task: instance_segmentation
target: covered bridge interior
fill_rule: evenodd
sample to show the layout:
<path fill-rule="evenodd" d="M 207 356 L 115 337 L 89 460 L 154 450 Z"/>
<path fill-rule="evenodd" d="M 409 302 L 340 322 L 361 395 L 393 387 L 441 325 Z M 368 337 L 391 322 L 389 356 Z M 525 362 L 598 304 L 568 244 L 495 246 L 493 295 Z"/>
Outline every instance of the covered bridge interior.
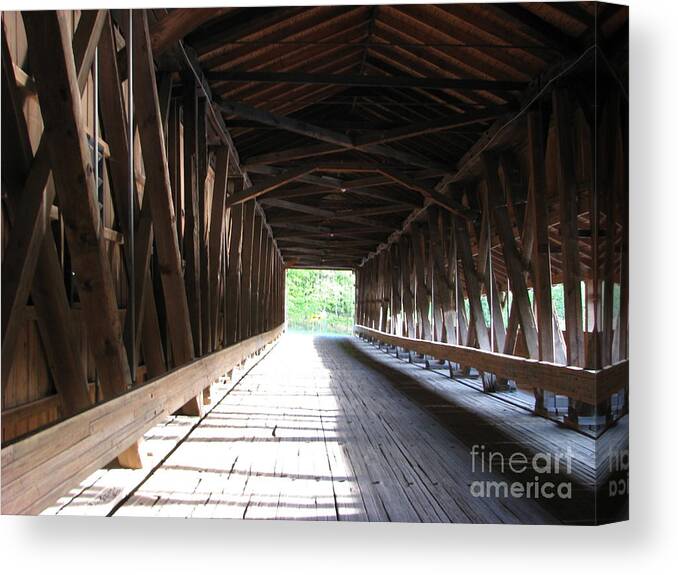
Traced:
<path fill-rule="evenodd" d="M 594 501 L 603 450 L 624 443 L 628 404 L 628 7 L 593 2 L 553 3 L 4 12 L 2 25 L 2 513 L 69 513 L 458 522 L 595 522 Z M 501 475 L 505 470 L 475 470 L 473 447 L 532 453 L 557 449 L 572 452 L 576 505 L 509 499 L 498 505 L 468 493 L 476 473 Z M 308 337 L 285 333 L 285 270 L 291 268 L 353 269 L 356 280 L 355 337 Z"/>

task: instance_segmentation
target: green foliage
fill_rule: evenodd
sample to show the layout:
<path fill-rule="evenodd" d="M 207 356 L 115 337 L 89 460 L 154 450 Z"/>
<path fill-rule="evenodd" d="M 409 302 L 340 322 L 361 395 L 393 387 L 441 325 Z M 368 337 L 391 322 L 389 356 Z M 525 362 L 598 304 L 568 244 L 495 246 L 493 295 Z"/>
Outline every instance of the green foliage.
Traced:
<path fill-rule="evenodd" d="M 353 271 L 341 270 L 323 270 L 289 269 L 286 278 L 286 298 L 288 327 L 292 330 L 351 334 L 354 316 L 355 277 Z"/>
<path fill-rule="evenodd" d="M 552 285 L 552 298 L 554 311 L 559 319 L 561 325 L 564 329 L 564 320 L 565 316 L 564 307 L 564 293 L 563 284 Z M 481 302 L 484 314 L 484 318 L 488 326 L 490 323 L 490 304 L 486 294 L 481 294 Z M 503 306 L 503 315 L 505 323 L 507 325 L 510 306 L 512 301 L 513 295 L 509 293 L 508 305 Z M 532 304 L 534 296 L 533 288 L 528 288 L 528 298 Z M 466 309 L 467 317 L 470 317 L 470 306 L 467 298 L 464 302 Z M 582 281 L 582 298 L 584 298 L 584 285 Z M 498 305 L 496 301 L 493 305 Z"/>

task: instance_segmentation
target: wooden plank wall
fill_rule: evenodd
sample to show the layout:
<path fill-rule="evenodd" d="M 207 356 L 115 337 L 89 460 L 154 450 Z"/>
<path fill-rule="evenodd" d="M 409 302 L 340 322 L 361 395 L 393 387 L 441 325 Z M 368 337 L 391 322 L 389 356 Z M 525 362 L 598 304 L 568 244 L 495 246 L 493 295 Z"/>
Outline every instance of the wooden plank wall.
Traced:
<path fill-rule="evenodd" d="M 576 91 L 560 87 L 521 118 L 523 139 L 509 149 L 484 150 L 477 176 L 449 186 L 448 193 L 460 203 L 481 210 L 481 216 L 472 222 L 433 207 L 365 260 L 356 273 L 356 323 L 367 328 L 424 340 L 458 343 L 472 348 L 596 370 L 627 360 L 628 314 L 627 286 L 624 206 L 628 203 L 625 186 L 623 117 L 627 111 L 617 90 L 601 91 L 602 126 L 592 128 Z M 578 416 L 606 413 L 610 406 L 607 395 L 593 408 L 570 400 L 570 423 L 577 425 Z M 564 317 L 556 317 L 552 289 L 565 284 Z M 537 412 L 555 398 L 534 386 Z M 401 266 L 387 265 L 390 277 L 382 277 L 385 262 L 394 248 L 399 252 Z M 598 162 L 607 169 L 593 171 L 594 130 L 599 134 Z M 501 380 L 484 380 L 485 391 L 501 390 Z"/>
<path fill-rule="evenodd" d="M 149 68 L 153 61 L 146 12 L 134 11 L 134 85 L 147 87 L 143 92 L 134 92 L 133 109 L 141 129 L 135 129 L 133 151 L 135 198 L 130 207 L 129 196 L 114 195 L 128 192 L 124 171 L 115 173 L 112 166 L 129 165 L 126 140 L 128 107 L 126 70 L 111 69 L 110 45 L 99 39 L 98 75 L 92 65 L 79 103 L 85 132 L 90 138 L 97 131 L 99 139 L 102 192 L 97 199 L 101 228 L 121 325 L 128 321 L 128 265 L 135 264 L 135 318 L 133 387 L 172 368 L 278 326 L 284 321 L 284 266 L 269 230 L 257 207 L 256 230 L 231 221 L 239 210 L 218 208 L 214 204 L 242 188 L 242 176 L 229 148 L 208 134 L 204 105 L 197 102 L 191 81 L 179 90 L 172 79 Z M 59 421 L 66 410 L 54 383 L 54 370 L 60 366 L 50 366 L 33 301 L 28 298 L 21 314 L 18 336 L 7 374 L 3 370 L 2 393 L 2 444 Z M 31 52 L 21 12 L 3 12 L 2 19 L 4 37 L 3 58 L 12 62 L 13 83 L 34 151 L 44 132 L 31 58 L 40 58 L 39 50 Z M 57 248 L 72 318 L 73 348 L 85 372 L 91 401 L 96 403 L 104 399 L 85 314 L 80 307 L 77 278 L 73 278 L 58 188 L 50 213 L 51 231 Z M 117 51 L 124 55 L 128 26 L 127 11 L 107 14 L 102 39 L 108 33 Z M 240 261 L 242 240 L 231 237 L 235 233 L 257 239 L 258 268 L 252 271 Z M 83 18 L 80 11 L 66 11 L 52 24 L 72 40 Z M 118 83 L 118 98 L 100 98 L 98 109 L 95 105 L 97 87 L 104 84 L 104 72 L 108 82 Z M 13 232 L 6 202 L 2 203 L 2 256 Z M 135 239 L 134 254 L 127 252 L 129 210 L 133 210 Z M 188 339 L 181 340 L 182 321 L 190 322 Z M 3 189 L 7 174 L 12 175 L 12 166 L 3 165 Z M 199 410 L 203 399 L 196 396 L 190 409 Z M 248 307 L 245 314 L 233 313 L 246 300 Z M 195 136 L 195 142 L 184 139 L 187 132 Z M 189 312 L 184 319 L 180 310 L 187 305 Z M 113 125 L 123 129 L 106 135 Z M 241 281 L 243 270 L 253 274 Z M 3 147 L 8 140 L 3 126 Z M 195 249 L 189 242 L 195 236 Z M 187 131 L 186 118 L 192 119 Z"/>

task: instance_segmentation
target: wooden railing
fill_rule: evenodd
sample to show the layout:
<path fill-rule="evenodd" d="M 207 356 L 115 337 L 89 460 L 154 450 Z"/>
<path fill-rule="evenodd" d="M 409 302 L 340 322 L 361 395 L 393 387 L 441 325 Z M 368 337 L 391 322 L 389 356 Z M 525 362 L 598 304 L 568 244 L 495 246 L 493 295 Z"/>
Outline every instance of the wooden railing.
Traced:
<path fill-rule="evenodd" d="M 628 383 L 629 369 L 629 362 L 626 360 L 600 370 L 591 370 L 545 362 L 457 345 L 398 336 L 356 324 L 353 331 L 358 335 L 439 359 L 453 362 L 504 378 L 514 380 L 518 385 L 522 384 L 554 392 L 591 405 L 597 405 L 614 393 L 626 387 Z"/>
<path fill-rule="evenodd" d="M 94 471 L 112 460 L 136 441 L 149 429 L 180 408 L 189 400 L 251 355 L 277 339 L 284 330 L 284 323 L 275 328 L 191 362 L 107 402 L 98 405 L 5 447 L 1 452 L 2 483 L 1 512 L 5 514 L 36 514 Z"/>

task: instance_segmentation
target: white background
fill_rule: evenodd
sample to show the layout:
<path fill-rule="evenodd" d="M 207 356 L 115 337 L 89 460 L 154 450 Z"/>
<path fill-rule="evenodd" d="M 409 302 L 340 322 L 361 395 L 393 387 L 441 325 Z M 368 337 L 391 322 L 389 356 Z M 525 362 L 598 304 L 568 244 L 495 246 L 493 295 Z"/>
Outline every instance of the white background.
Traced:
<path fill-rule="evenodd" d="M 193 573 L 230 572 L 359 573 L 366 572 L 412 573 L 432 569 L 460 573 L 590 573 L 638 571 L 649 573 L 675 572 L 678 565 L 676 442 L 678 414 L 676 322 L 677 278 L 676 233 L 678 229 L 678 148 L 676 140 L 678 3 L 673 0 L 631 0 L 631 44 L 631 355 L 632 401 L 631 416 L 631 522 L 596 528 L 375 524 L 342 524 L 162 519 L 0 518 L 0 569 L 7 573 L 128 573 L 159 569 Z M 142 0 L 138 2 L 91 2 L 64 0 L 51 4 L 29 0 L 3 2 L 3 9 L 177 6 L 189 3 Z M 268 3 L 199 0 L 195 5 L 264 5 Z M 292 4 L 326 4 L 296 1 Z"/>

